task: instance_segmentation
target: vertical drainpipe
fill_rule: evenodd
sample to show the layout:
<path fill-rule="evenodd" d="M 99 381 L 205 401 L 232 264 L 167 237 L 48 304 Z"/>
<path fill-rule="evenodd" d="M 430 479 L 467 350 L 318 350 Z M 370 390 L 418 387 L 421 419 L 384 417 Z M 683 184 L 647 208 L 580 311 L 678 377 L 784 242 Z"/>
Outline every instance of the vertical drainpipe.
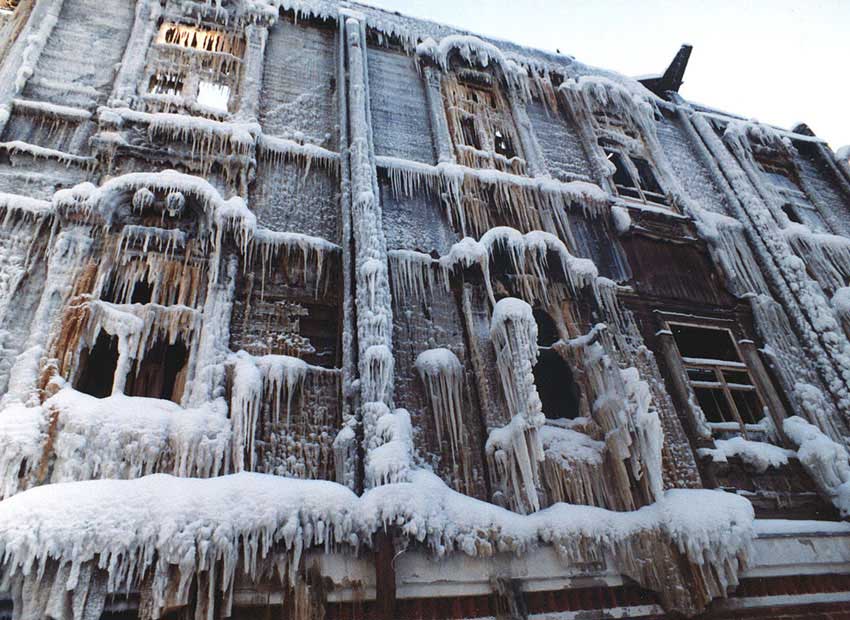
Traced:
<path fill-rule="evenodd" d="M 345 19 L 344 30 L 348 67 L 348 101 L 349 153 L 354 261 L 356 317 L 358 347 L 363 447 L 368 465 L 369 450 L 379 446 L 385 440 L 377 432 L 378 417 L 397 415 L 392 412 L 393 357 L 391 345 L 392 321 L 387 252 L 383 229 L 370 116 L 365 24 L 357 17 L 349 16 Z M 394 553 L 393 530 L 389 530 L 375 537 L 376 613 L 380 620 L 395 619 L 396 579 L 393 564 Z"/>
<path fill-rule="evenodd" d="M 392 349 L 392 319 L 386 242 L 384 235 L 369 121 L 369 110 L 365 52 L 365 31 L 359 19 L 350 16 L 345 19 L 344 33 L 347 58 L 348 80 L 348 115 L 352 237 L 354 245 L 354 261 L 357 346 L 364 445 L 367 455 L 369 450 L 382 444 L 384 440 L 376 434 L 376 419 L 385 413 L 384 407 L 392 409 L 393 362 Z"/>

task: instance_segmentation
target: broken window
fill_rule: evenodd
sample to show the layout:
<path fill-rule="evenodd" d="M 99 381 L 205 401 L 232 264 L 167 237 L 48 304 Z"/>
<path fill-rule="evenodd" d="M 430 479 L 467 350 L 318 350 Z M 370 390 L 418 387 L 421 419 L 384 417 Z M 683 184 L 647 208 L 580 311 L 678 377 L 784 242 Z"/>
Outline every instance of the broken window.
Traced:
<path fill-rule="evenodd" d="M 163 97 L 180 98 L 178 103 L 203 113 L 228 113 L 232 96 L 237 89 L 245 47 L 244 37 L 240 34 L 220 30 L 170 22 L 162 23 L 148 58 L 148 107 L 153 111 L 160 111 L 164 106 L 175 105 L 174 101 L 163 101 Z"/>
<path fill-rule="evenodd" d="M 98 398 L 103 398 L 111 395 L 119 356 L 117 336 L 112 336 L 101 330 L 93 347 L 87 351 L 83 352 L 80 362 L 81 369 L 74 386 L 77 390 Z"/>
<path fill-rule="evenodd" d="M 144 359 L 136 362 L 128 376 L 125 391 L 126 395 L 165 399 L 179 403 L 182 396 L 185 384 L 189 351 L 183 342 L 179 339 L 173 343 L 160 340 L 147 349 Z"/>
<path fill-rule="evenodd" d="M 762 157 L 757 157 L 756 160 L 761 171 L 766 177 L 771 187 L 779 196 L 783 203 L 781 208 L 791 222 L 803 224 L 816 232 L 830 232 L 820 214 L 803 189 L 796 171 L 790 162 Z"/>
<path fill-rule="evenodd" d="M 646 158 L 630 153 L 623 147 L 610 140 L 600 139 L 598 142 L 608 160 L 615 168 L 612 179 L 616 191 L 618 195 L 638 200 L 647 203 L 669 205 L 669 201 L 658 180 L 653 166 Z"/>
<path fill-rule="evenodd" d="M 464 79 L 458 79 L 452 76 L 445 78 L 443 86 L 443 92 L 450 131 L 459 163 L 470 167 L 493 168 L 509 172 L 524 173 L 524 162 L 518 149 L 518 141 L 509 103 L 493 83 L 493 78 L 487 74 L 476 72 L 464 72 Z"/>
<path fill-rule="evenodd" d="M 750 370 L 743 361 L 730 331 L 726 329 L 678 323 L 670 323 L 669 327 L 673 335 L 690 384 L 707 421 L 717 429 L 731 430 L 736 427 L 744 432 L 747 424 L 757 424 L 765 416 L 763 401 L 752 379 Z"/>
<path fill-rule="evenodd" d="M 533 369 L 535 383 L 541 402 L 543 412 L 548 419 L 573 419 L 580 416 L 580 393 L 570 366 L 552 345 L 559 340 L 557 329 L 551 317 L 544 310 L 534 309 L 534 315 L 538 328 L 538 359 Z"/>

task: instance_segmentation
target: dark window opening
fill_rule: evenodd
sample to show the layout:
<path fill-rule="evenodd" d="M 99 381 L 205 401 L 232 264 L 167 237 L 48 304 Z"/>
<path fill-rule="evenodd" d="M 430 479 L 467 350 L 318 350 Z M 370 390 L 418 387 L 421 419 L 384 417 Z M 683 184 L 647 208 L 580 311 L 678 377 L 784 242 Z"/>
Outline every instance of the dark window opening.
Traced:
<path fill-rule="evenodd" d="M 167 72 L 165 73 L 156 73 L 151 76 L 148 88 L 148 92 L 155 95 L 181 96 L 184 84 L 184 77 L 181 73 Z"/>
<path fill-rule="evenodd" d="M 752 380 L 749 369 L 742 359 L 728 330 L 690 325 L 670 324 L 670 329 L 673 334 L 689 383 L 708 422 L 713 423 L 730 423 L 738 425 L 741 429 L 747 424 L 757 424 L 764 416 L 764 408 L 756 386 Z"/>
<path fill-rule="evenodd" d="M 136 282 L 131 297 L 130 303 L 137 304 L 145 304 L 150 303 L 152 299 L 153 287 L 145 278 Z"/>
<path fill-rule="evenodd" d="M 537 345 L 540 347 L 550 347 L 560 339 L 556 326 L 550 315 L 543 310 L 538 308 L 533 310 L 533 315 L 537 325 Z"/>
<path fill-rule="evenodd" d="M 787 203 L 782 206 L 782 210 L 791 222 L 799 224 L 803 224 L 803 223 L 792 205 Z"/>
<path fill-rule="evenodd" d="M 509 159 L 510 159 L 516 156 L 516 152 L 510 139 L 501 130 L 497 130 L 494 137 L 495 147 L 495 152 Z"/>
<path fill-rule="evenodd" d="M 728 331 L 721 329 L 704 328 L 690 325 L 672 324 L 670 327 L 681 355 L 687 358 L 702 358 L 740 362 L 739 355 Z"/>
<path fill-rule="evenodd" d="M 181 339 L 172 344 L 159 339 L 153 346 L 149 348 L 143 360 L 135 363 L 128 377 L 125 392 L 131 396 L 139 396 L 172 400 L 179 403 L 183 392 L 189 352 Z"/>
<path fill-rule="evenodd" d="M 461 118 L 461 127 L 463 140 L 465 145 L 470 146 L 476 149 L 480 150 L 481 148 L 473 117 L 470 116 Z"/>
<path fill-rule="evenodd" d="M 550 419 L 574 419 L 580 416 L 580 391 L 574 380 L 572 370 L 565 360 L 555 350 L 543 348 L 539 352 L 539 356 L 533 371 L 535 383 L 545 416 Z"/>
<path fill-rule="evenodd" d="M 631 159 L 638 173 L 640 185 L 644 192 L 654 194 L 656 198 L 659 196 L 663 197 L 664 193 L 660 185 L 657 180 L 655 173 L 649 162 L 641 158 L 632 156 Z"/>
<path fill-rule="evenodd" d="M 111 395 L 119 356 L 117 336 L 111 336 L 101 330 L 93 347 L 82 354 L 80 362 L 81 369 L 74 387 L 79 391 L 98 398 L 103 398 Z"/>

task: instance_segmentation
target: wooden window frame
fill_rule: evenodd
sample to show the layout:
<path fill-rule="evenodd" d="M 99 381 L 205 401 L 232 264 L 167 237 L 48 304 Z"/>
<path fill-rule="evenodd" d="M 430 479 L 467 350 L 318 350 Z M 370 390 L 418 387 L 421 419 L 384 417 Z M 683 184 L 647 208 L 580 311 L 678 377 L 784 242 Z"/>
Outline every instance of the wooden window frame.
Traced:
<path fill-rule="evenodd" d="M 757 371 L 750 367 L 746 362 L 747 357 L 743 353 L 734 332 L 731 328 L 720 325 L 715 321 L 693 316 L 693 320 L 673 319 L 664 319 L 663 328 L 670 332 L 672 343 L 685 372 L 684 380 L 691 389 L 709 389 L 721 392 L 735 420 L 728 422 L 716 422 L 706 421 L 713 434 L 717 432 L 739 431 L 746 439 L 748 431 L 761 430 L 761 421 L 766 417 L 770 417 L 767 404 L 769 400 L 763 392 L 756 376 Z M 692 328 L 725 332 L 733 346 L 738 360 L 714 360 L 710 361 L 700 358 L 691 358 L 683 355 L 672 329 L 676 325 Z M 733 391 L 755 393 L 762 411 L 762 416 L 757 423 L 751 424 L 744 421 L 732 394 Z M 714 372 L 717 381 L 708 383 L 693 379 L 687 374 L 688 369 L 709 370 Z M 730 384 L 724 375 L 724 371 L 745 372 L 750 382 L 749 387 L 743 388 L 744 384 Z"/>
<path fill-rule="evenodd" d="M 616 183 L 611 176 L 611 184 L 614 190 L 621 199 L 631 201 L 675 211 L 673 204 L 665 193 L 653 192 L 644 188 L 638 168 L 632 159 L 639 159 L 646 164 L 656 183 L 663 192 L 664 190 L 655 166 L 650 158 L 642 153 L 635 153 L 623 144 L 628 138 L 623 131 L 623 139 L 619 140 L 611 136 L 612 132 L 606 131 L 597 136 L 597 144 L 608 161 L 611 161 L 614 153 L 624 164 L 623 172 L 628 175 L 633 185 L 629 188 Z M 623 190 L 633 190 L 638 196 L 630 195 Z"/>

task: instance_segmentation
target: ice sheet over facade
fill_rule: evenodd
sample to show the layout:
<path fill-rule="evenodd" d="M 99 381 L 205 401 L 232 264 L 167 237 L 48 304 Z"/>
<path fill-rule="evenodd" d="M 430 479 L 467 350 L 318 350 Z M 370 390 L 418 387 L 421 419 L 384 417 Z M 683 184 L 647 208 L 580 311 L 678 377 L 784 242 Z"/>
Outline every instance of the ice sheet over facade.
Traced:
<path fill-rule="evenodd" d="M 850 168 L 804 126 L 789 132 L 690 104 L 674 91 L 651 92 L 638 81 L 576 61 L 343 0 L 116 0 L 103 7 L 90 0 L 0 0 L 0 613 L 19 619 L 162 618 L 445 618 L 660 617 L 665 613 L 716 618 L 780 607 L 788 617 L 809 618 L 850 602 L 850 536 L 832 524 L 850 511 L 850 310 Z"/>

